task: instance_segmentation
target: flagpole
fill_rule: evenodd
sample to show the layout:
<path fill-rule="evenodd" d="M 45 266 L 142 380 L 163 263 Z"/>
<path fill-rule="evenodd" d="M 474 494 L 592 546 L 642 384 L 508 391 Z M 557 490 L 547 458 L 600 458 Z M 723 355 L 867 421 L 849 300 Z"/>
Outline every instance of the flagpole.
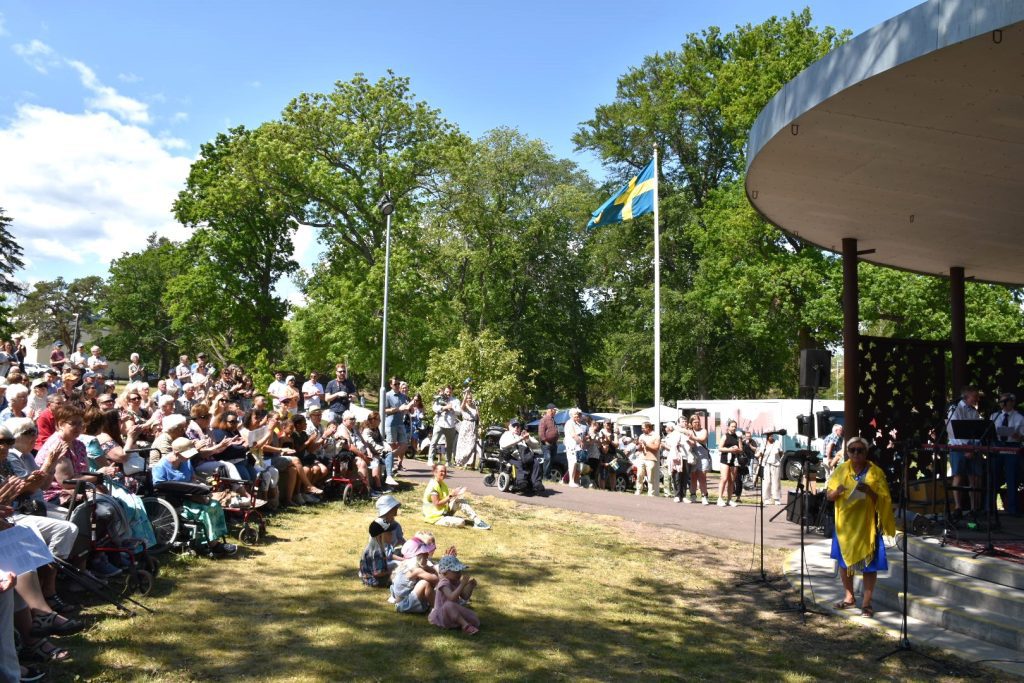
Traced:
<path fill-rule="evenodd" d="M 660 333 L 661 314 L 660 305 L 660 232 L 659 227 L 658 172 L 658 148 L 656 142 L 654 146 L 653 167 L 654 191 L 653 201 L 654 239 L 654 397 L 656 409 L 656 433 L 660 439 L 661 431 L 661 414 L 660 351 L 661 344 Z"/>

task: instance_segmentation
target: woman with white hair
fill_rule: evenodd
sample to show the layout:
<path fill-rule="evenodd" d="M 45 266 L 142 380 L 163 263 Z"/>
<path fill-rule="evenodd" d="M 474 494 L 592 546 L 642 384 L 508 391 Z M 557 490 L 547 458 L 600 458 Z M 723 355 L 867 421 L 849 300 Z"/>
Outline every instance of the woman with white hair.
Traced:
<path fill-rule="evenodd" d="M 128 369 L 128 378 L 130 382 L 145 381 L 145 367 L 141 363 L 141 359 L 139 353 L 132 353 L 130 356 L 130 363 Z"/>
<path fill-rule="evenodd" d="M 0 422 L 13 418 L 29 417 L 26 411 L 28 402 L 29 388 L 22 384 L 11 384 L 6 387 L 5 395 L 8 405 L 3 411 L 0 411 Z"/>

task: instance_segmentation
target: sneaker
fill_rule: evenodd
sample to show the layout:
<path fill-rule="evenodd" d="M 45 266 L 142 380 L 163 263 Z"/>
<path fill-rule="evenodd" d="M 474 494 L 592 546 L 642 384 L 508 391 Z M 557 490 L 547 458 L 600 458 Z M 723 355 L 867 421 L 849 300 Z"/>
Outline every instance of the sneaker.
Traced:
<path fill-rule="evenodd" d="M 692 504 L 695 502 L 695 498 L 691 497 L 687 498 L 682 498 L 682 502 L 685 504 Z"/>
<path fill-rule="evenodd" d="M 728 502 L 728 506 L 732 507 L 736 507 L 741 503 L 737 500 L 733 500 Z"/>
<path fill-rule="evenodd" d="M 397 487 L 400 485 L 398 481 L 393 478 L 393 476 L 388 476 L 385 481 L 385 484 L 389 486 Z"/>
<path fill-rule="evenodd" d="M 701 500 L 701 504 L 707 506 L 705 505 L 709 505 L 709 500 L 707 496 L 702 496 Z"/>
<path fill-rule="evenodd" d="M 674 499 L 674 502 L 677 503 L 681 503 L 682 501 L 682 499 L 678 496 L 677 495 Z M 687 502 L 689 502 L 688 500 Z"/>
<path fill-rule="evenodd" d="M 571 482 L 567 485 L 570 487 L 578 488 L 579 486 L 580 485 L 574 482 Z"/>
<path fill-rule="evenodd" d="M 223 542 L 215 545 L 211 546 L 210 550 L 213 554 L 223 556 L 234 555 L 237 551 L 237 546 L 230 543 Z"/>
<path fill-rule="evenodd" d="M 371 499 L 375 500 L 379 498 L 383 495 L 383 492 L 379 490 L 373 490 L 370 494 Z"/>
<path fill-rule="evenodd" d="M 393 595 L 389 595 L 388 599 L 387 597 L 387 602 L 390 604 L 396 604 L 396 600 L 394 596 Z"/>
<path fill-rule="evenodd" d="M 81 604 L 67 603 L 59 594 L 55 594 L 46 598 L 47 603 L 54 611 L 66 616 L 80 612 L 82 608 Z"/>
<path fill-rule="evenodd" d="M 480 530 L 490 530 L 491 526 L 482 519 L 478 518 L 473 525 L 473 528 Z"/>
<path fill-rule="evenodd" d="M 726 501 L 723 499 L 719 498 L 716 504 L 717 506 L 724 507 L 727 505 Z"/>
<path fill-rule="evenodd" d="M 634 495 L 638 496 L 641 495 L 641 491 L 640 490 L 636 490 L 634 493 Z"/>
<path fill-rule="evenodd" d="M 89 568 L 95 576 L 105 579 L 114 577 L 121 574 L 122 570 L 114 566 L 107 558 L 105 553 L 98 553 L 89 561 Z"/>
<path fill-rule="evenodd" d="M 782 501 L 780 500 L 776 500 L 771 503 L 775 506 L 779 506 L 783 505 Z"/>
<path fill-rule="evenodd" d="M 303 495 L 307 504 L 316 504 L 321 502 L 321 498 L 316 495 L 307 493 Z"/>

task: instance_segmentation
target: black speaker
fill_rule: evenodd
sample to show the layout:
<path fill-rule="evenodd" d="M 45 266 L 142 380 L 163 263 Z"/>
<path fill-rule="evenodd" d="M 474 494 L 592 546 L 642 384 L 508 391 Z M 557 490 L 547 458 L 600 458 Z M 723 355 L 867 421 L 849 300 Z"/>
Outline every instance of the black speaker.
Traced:
<path fill-rule="evenodd" d="M 824 436 L 830 434 L 836 421 L 830 411 L 827 410 L 816 413 L 816 419 L 817 431 L 819 435 Z"/>
<path fill-rule="evenodd" d="M 804 415 L 797 415 L 797 433 L 810 439 L 815 439 L 814 426 L 814 419 L 812 416 Z"/>
<path fill-rule="evenodd" d="M 801 387 L 812 388 L 829 388 L 831 379 L 831 355 L 827 350 L 813 349 L 802 349 L 800 357 L 800 373 L 799 378 Z"/>

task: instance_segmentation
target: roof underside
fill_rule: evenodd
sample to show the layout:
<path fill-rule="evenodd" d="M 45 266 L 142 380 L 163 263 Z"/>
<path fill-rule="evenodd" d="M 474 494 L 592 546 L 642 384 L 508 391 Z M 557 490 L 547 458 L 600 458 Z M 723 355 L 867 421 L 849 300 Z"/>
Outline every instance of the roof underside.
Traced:
<path fill-rule="evenodd" d="M 963 266 L 968 277 L 1015 285 L 1024 281 L 1024 2 L 973 3 L 932 0 L 867 32 L 817 62 L 786 86 L 762 113 L 751 132 L 747 186 L 748 199 L 772 224 L 826 249 L 840 251 L 842 238 L 856 238 L 860 250 L 876 250 L 864 258 L 877 264 L 947 276 L 951 267 Z"/>

